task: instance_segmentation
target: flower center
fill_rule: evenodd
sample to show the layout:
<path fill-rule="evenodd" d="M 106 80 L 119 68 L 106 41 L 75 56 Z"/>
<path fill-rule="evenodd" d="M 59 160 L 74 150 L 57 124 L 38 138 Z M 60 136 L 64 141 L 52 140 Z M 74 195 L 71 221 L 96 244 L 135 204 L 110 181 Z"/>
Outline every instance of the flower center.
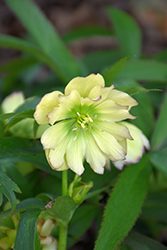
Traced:
<path fill-rule="evenodd" d="M 93 124 L 93 120 L 87 113 L 83 114 L 80 114 L 78 111 L 77 113 L 78 117 L 77 118 L 77 124 L 81 127 L 86 130 L 90 128 Z"/>

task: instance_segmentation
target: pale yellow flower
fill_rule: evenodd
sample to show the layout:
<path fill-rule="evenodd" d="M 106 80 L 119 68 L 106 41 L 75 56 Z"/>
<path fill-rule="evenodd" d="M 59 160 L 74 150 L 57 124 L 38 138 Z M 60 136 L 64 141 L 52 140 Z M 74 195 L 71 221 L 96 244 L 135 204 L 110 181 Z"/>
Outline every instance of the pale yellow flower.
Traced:
<path fill-rule="evenodd" d="M 148 151 L 150 148 L 150 144 L 148 139 L 147 138 L 139 128 L 134 125 L 127 122 L 121 122 L 120 124 L 127 127 L 130 133 L 133 138 L 133 140 L 127 140 L 127 153 L 124 160 L 122 161 L 113 162 L 115 163 L 114 164 L 117 168 L 121 170 L 122 169 L 124 165 L 129 165 L 132 163 L 138 163 L 140 160 L 142 156 L 145 151 L 145 147 Z"/>
<path fill-rule="evenodd" d="M 126 153 L 126 139 L 132 140 L 132 138 L 127 127 L 117 123 L 126 119 L 135 119 L 129 112 L 132 106 L 139 104 L 131 97 L 125 93 L 114 89 L 114 84 L 110 87 L 105 87 L 104 78 L 99 74 L 92 74 L 87 77 L 76 77 L 69 82 L 65 89 L 65 94 L 58 91 L 53 92 L 45 95 L 37 106 L 34 116 L 38 124 L 50 124 L 51 126 L 44 133 L 41 138 L 41 142 L 44 148 L 48 162 L 52 168 L 59 171 L 64 170 L 69 168 L 80 176 L 84 170 L 83 161 L 85 159 L 96 173 L 103 174 L 106 163 L 110 160 L 115 162 L 116 161 L 124 160 Z"/>

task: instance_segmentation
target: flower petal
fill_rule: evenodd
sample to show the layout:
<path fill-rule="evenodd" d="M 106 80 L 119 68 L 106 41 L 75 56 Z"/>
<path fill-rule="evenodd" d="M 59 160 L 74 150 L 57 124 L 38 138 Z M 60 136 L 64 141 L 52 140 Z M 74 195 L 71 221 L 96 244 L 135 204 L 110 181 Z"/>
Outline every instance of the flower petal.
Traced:
<path fill-rule="evenodd" d="M 80 109 L 80 105 L 81 101 L 80 100 L 81 98 L 79 92 L 75 90 L 72 90 L 70 94 L 66 96 L 60 96 L 59 101 L 59 103 L 58 107 L 55 108 L 47 115 L 49 123 L 52 125 L 57 121 L 58 121 L 70 118 L 74 118 L 76 115 L 77 111 L 81 110 Z"/>
<path fill-rule="evenodd" d="M 116 113 L 116 111 L 110 114 L 100 114 L 100 116 L 97 116 L 97 118 L 99 117 L 100 120 L 111 122 L 117 122 L 128 119 L 136 119 L 136 117 L 135 117 L 128 112 L 128 110 L 125 110 L 121 109 L 123 110 L 118 110 Z"/>
<path fill-rule="evenodd" d="M 88 97 L 91 90 L 91 89 L 97 85 L 102 85 L 100 86 L 104 87 L 104 81 L 103 77 L 99 74 L 92 74 L 86 77 L 77 77 L 71 80 L 68 84 L 65 89 L 65 95 L 71 94 L 69 93 L 74 89 L 78 91 L 82 97 Z"/>
<path fill-rule="evenodd" d="M 127 122 L 121 122 L 121 124 L 127 126 L 129 130 L 131 135 L 132 135 L 133 139 L 132 141 L 127 140 L 127 153 L 126 157 L 124 161 L 116 162 L 114 164 L 117 168 L 122 169 L 124 164 L 128 165 L 132 163 L 136 163 L 139 162 L 144 152 L 144 148 L 150 149 L 150 146 L 149 141 L 145 135 L 143 134 L 141 130 L 134 125 Z"/>
<path fill-rule="evenodd" d="M 103 113 L 112 113 L 112 112 L 124 109 L 127 110 L 128 108 L 128 106 L 124 106 L 118 105 L 115 101 L 111 100 L 105 100 L 107 101 L 103 101 L 103 102 L 99 104 L 98 102 L 96 107 L 98 111 L 98 112 Z"/>
<path fill-rule="evenodd" d="M 50 149 L 46 149 L 45 152 L 46 157 L 48 162 L 52 169 L 59 171 L 67 170 L 69 168 L 64 158 L 64 162 L 61 166 L 61 167 L 55 169 L 54 166 L 53 167 L 50 161 L 49 155 L 50 153 Z"/>
<path fill-rule="evenodd" d="M 69 169 L 68 165 L 67 164 L 66 159 L 64 157 L 64 162 L 62 166 L 61 167 L 56 169 L 56 171 L 63 171 Z"/>
<path fill-rule="evenodd" d="M 52 111 L 57 105 L 58 107 L 58 99 L 60 95 L 64 95 L 59 91 L 55 91 L 50 93 L 44 96 L 36 107 L 36 110 L 34 114 L 34 117 L 38 124 L 48 124 L 48 116 L 47 118 L 48 113 Z"/>
<path fill-rule="evenodd" d="M 126 160 L 125 160 L 127 164 L 134 163 L 138 163 L 141 158 L 144 152 L 144 147 L 146 147 L 149 151 L 150 147 L 149 140 L 147 138 L 142 132 L 140 129 L 139 129 L 134 125 L 126 122 L 125 124 L 128 128 L 130 131 L 131 135 L 132 135 L 134 140 L 132 141 L 127 140 L 127 153 Z"/>
<path fill-rule="evenodd" d="M 124 166 L 125 162 L 126 161 L 117 161 L 113 162 L 113 164 L 117 169 L 122 170 Z"/>
<path fill-rule="evenodd" d="M 49 155 L 49 159 L 51 164 L 54 169 L 58 169 L 59 168 L 63 165 L 64 161 L 64 157 L 67 149 L 68 144 L 71 138 L 70 136 L 66 136 L 58 145 L 57 144 L 54 150 L 51 149 Z"/>
<path fill-rule="evenodd" d="M 41 142 L 45 150 L 46 149 L 52 149 L 54 150 L 56 146 L 64 140 L 64 139 L 71 130 L 72 133 L 72 125 L 75 123 L 71 120 L 65 120 L 67 121 L 63 121 L 56 124 L 47 129 L 43 134 L 41 138 Z"/>
<path fill-rule="evenodd" d="M 129 113 L 128 108 L 128 106 L 124 106 L 118 105 L 115 101 L 111 100 L 107 100 L 97 105 L 94 109 L 94 113 L 95 111 L 97 115 L 97 119 L 100 120 L 111 122 L 115 122 L 127 119 L 133 119 L 137 118 L 133 116 Z"/>
<path fill-rule="evenodd" d="M 113 85 L 109 87 L 103 87 L 100 85 L 96 85 L 90 92 L 88 97 L 93 100 L 97 99 L 100 95 L 101 97 L 101 101 L 104 101 L 108 96 L 110 92 L 114 87 L 114 85 Z"/>
<path fill-rule="evenodd" d="M 126 139 L 122 141 L 119 141 L 119 143 L 123 148 L 125 155 L 127 154 L 127 141 L 129 140 Z"/>
<path fill-rule="evenodd" d="M 111 161 L 124 160 L 125 156 L 125 154 L 123 148 L 112 135 L 106 132 L 101 132 L 97 130 L 94 130 L 92 134 L 95 140 L 99 147 L 107 156 Z"/>
<path fill-rule="evenodd" d="M 104 167 L 106 163 L 106 158 L 101 150 L 98 146 L 92 135 L 88 132 L 90 134 L 87 136 L 88 140 L 86 142 L 86 151 L 85 156 L 86 160 L 89 164 L 93 171 L 99 174 L 103 174 L 104 172 Z"/>
<path fill-rule="evenodd" d="M 148 150 L 150 150 L 150 144 L 148 139 L 147 138 L 139 128 L 133 124 L 132 124 L 128 122 L 124 122 L 124 121 L 119 124 L 126 126 L 129 130 L 131 134 L 135 136 L 134 132 L 136 132 L 136 135 L 139 135 L 142 140 L 144 147 Z M 135 141 L 135 138 L 134 139 Z"/>
<path fill-rule="evenodd" d="M 66 159 L 68 164 L 69 168 L 77 174 L 80 175 L 82 174 L 84 170 L 83 163 L 83 158 L 85 155 L 86 146 L 85 145 L 85 140 L 81 129 L 78 133 L 78 135 L 75 140 L 72 137 L 67 147 Z"/>
<path fill-rule="evenodd" d="M 8 113 L 12 112 L 16 109 L 22 104 L 23 104 L 25 100 L 24 96 L 22 92 L 13 92 L 13 93 L 7 96 L 3 101 L 1 105 L 2 111 L 4 113 Z"/>
<path fill-rule="evenodd" d="M 128 139 L 133 140 L 132 136 L 131 136 L 127 127 L 114 122 L 101 121 L 97 121 L 95 126 L 101 131 L 104 131 L 111 134 L 112 135 L 119 141 L 124 141 L 122 140 Z"/>
<path fill-rule="evenodd" d="M 106 159 L 105 169 L 106 168 L 109 172 L 111 169 L 110 160 L 108 159 Z"/>
<path fill-rule="evenodd" d="M 119 91 L 114 89 L 112 90 L 111 90 L 107 98 L 113 100 L 118 104 L 123 106 L 127 106 L 129 107 L 129 111 L 131 107 L 134 106 L 138 105 L 138 102 L 129 95 L 128 94 L 121 91 Z"/>

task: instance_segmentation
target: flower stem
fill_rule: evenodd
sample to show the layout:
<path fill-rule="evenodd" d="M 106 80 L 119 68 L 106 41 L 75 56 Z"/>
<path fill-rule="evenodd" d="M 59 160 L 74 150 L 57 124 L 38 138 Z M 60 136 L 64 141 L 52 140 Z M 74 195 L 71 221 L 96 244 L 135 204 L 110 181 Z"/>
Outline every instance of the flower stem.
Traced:
<path fill-rule="evenodd" d="M 67 194 L 68 189 L 67 191 L 68 188 L 68 170 L 66 170 L 62 172 L 62 195 L 64 196 L 68 195 Z"/>
<path fill-rule="evenodd" d="M 67 238 L 67 228 L 62 225 L 59 227 L 59 240 L 58 247 L 59 245 L 58 250 L 66 250 Z"/>
<path fill-rule="evenodd" d="M 59 227 L 59 239 L 58 250 L 66 250 L 67 240 L 67 227 L 65 227 L 65 226 L 61 224 Z M 68 170 L 66 170 L 62 172 L 62 195 L 65 196 L 67 195 L 68 189 Z"/>

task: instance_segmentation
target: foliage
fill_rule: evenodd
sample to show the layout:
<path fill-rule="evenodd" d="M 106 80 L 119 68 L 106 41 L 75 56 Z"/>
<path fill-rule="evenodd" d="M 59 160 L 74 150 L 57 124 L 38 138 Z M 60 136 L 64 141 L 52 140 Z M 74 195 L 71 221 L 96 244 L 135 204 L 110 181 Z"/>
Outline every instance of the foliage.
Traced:
<path fill-rule="evenodd" d="M 28 40 L 0 34 L 0 47 L 15 49 L 23 52 L 20 57 L 0 66 L 0 71 L 4 73 L 1 79 L 1 102 L 10 92 L 22 90 L 27 97 L 37 96 L 41 97 L 46 93 L 54 89 L 62 91 L 65 84 L 74 77 L 79 75 L 84 76 L 90 73 L 100 72 L 104 77 L 107 86 L 114 84 L 116 88 L 128 93 L 138 101 L 139 105 L 133 108 L 132 113 L 139 117 L 132 122 L 138 126 L 151 141 L 151 149 L 145 155 L 139 163 L 126 166 L 122 172 L 112 167 L 111 171 L 105 170 L 104 175 L 98 175 L 85 165 L 86 170 L 82 177 L 83 182 L 93 181 L 94 185 L 86 196 L 85 202 L 78 207 L 70 196 L 61 196 L 61 173 L 51 169 L 47 162 L 39 140 L 18 137 L 11 132 L 10 128 L 27 118 L 33 119 L 35 108 L 40 99 L 36 97 L 28 99 L 25 103 L 13 112 L 5 114 L 0 114 L 1 127 L 0 134 L 0 200 L 1 208 L 0 220 L 2 224 L 14 214 L 21 214 L 14 249 L 40 249 L 40 243 L 36 227 L 39 215 L 44 214 L 49 217 L 55 216 L 59 224 L 67 225 L 69 221 L 67 247 L 72 247 L 94 222 L 95 250 L 104 249 L 110 250 L 119 249 L 123 250 L 154 249 L 165 250 L 167 247 L 157 242 L 167 226 L 166 212 L 167 172 L 166 168 L 167 152 L 167 117 L 166 113 L 167 99 L 165 94 L 167 79 L 167 65 L 162 52 L 153 58 L 144 57 L 141 50 L 141 32 L 139 27 L 132 17 L 121 11 L 110 7 L 106 10 L 113 25 L 113 31 L 102 27 L 83 27 L 70 31 L 61 38 L 41 11 L 31 0 L 5 0 L 8 5 L 26 28 Z M 119 44 L 118 50 L 100 51 L 85 55 L 81 58 L 74 58 L 67 48 L 67 44 L 81 38 L 95 35 L 106 36 L 116 36 Z M 36 75 L 47 66 L 51 69 L 43 81 L 38 81 Z M 69 169 L 69 184 L 73 181 L 74 175 Z M 5 211 L 6 200 L 10 200 L 11 208 Z M 56 238 L 58 234 L 55 227 L 52 234 Z M 52 209 L 44 208 L 53 202 Z M 34 123 L 34 134 L 38 125 Z M 4 237 L 0 234 L 0 240 Z"/>

